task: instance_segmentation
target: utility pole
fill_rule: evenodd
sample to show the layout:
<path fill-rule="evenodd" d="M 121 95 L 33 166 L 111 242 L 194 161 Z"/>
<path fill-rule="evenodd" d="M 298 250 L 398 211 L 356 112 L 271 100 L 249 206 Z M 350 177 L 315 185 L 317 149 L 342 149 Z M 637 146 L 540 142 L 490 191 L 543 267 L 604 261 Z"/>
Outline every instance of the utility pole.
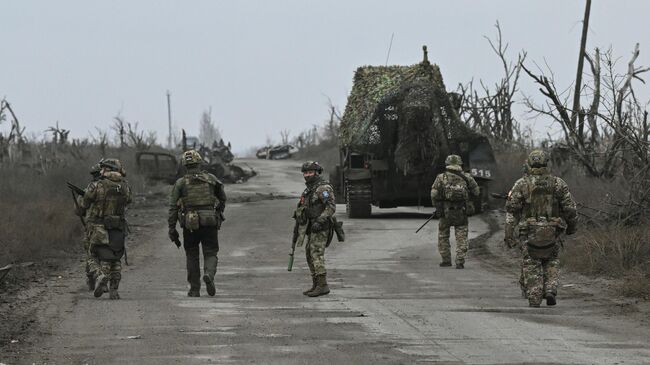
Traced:
<path fill-rule="evenodd" d="M 575 88 L 574 93 L 571 117 L 571 127 L 575 133 L 576 124 L 580 111 L 580 93 L 582 86 L 582 76 L 584 63 L 586 43 L 587 39 L 589 22 L 591 4 L 591 0 L 586 0 L 586 2 L 580 46 Z M 584 121 L 582 118 L 578 127 L 578 136 L 582 139 L 584 128 Z"/>
<path fill-rule="evenodd" d="M 168 140 L 168 147 L 169 149 L 173 149 L 173 147 L 172 142 L 173 144 L 172 135 L 172 125 L 171 108 L 170 93 L 168 89 L 166 95 L 167 96 L 167 100 L 168 118 L 168 133 L 169 131 Z"/>

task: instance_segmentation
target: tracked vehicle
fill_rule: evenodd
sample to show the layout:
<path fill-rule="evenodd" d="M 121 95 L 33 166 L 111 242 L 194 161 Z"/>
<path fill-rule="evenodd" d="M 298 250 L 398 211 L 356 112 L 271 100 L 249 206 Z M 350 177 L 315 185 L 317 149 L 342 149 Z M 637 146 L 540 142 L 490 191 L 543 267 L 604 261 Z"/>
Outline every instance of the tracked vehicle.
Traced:
<path fill-rule="evenodd" d="M 410 66 L 365 66 L 357 68 L 340 127 L 340 163 L 330 177 L 341 203 L 345 202 L 348 216 L 361 218 L 371 216 L 371 206 L 390 208 L 401 206 L 431 206 L 430 189 L 437 174 L 443 171 L 446 156 L 453 153 L 461 156 L 464 162 L 463 168 L 474 176 L 481 189 L 481 196 L 474 201 L 475 211 L 479 212 L 487 205 L 488 193 L 487 188 L 495 169 L 495 161 L 492 149 L 486 137 L 472 130 L 459 120 L 456 104 L 447 92 L 438 66 L 429 62 L 425 45 L 423 62 Z"/>

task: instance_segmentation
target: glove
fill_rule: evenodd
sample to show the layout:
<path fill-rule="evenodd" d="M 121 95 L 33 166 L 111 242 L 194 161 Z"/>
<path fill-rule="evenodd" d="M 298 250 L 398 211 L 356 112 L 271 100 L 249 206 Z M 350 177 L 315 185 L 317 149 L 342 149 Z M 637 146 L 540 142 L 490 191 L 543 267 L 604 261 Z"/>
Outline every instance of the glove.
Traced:
<path fill-rule="evenodd" d="M 175 227 L 170 227 L 169 230 L 168 235 L 171 241 L 176 244 L 176 246 L 180 248 L 181 244 L 179 238 L 179 234 Z"/>
<path fill-rule="evenodd" d="M 517 241 L 512 238 L 504 238 L 504 242 L 506 246 L 510 249 L 511 249 L 517 246 Z"/>

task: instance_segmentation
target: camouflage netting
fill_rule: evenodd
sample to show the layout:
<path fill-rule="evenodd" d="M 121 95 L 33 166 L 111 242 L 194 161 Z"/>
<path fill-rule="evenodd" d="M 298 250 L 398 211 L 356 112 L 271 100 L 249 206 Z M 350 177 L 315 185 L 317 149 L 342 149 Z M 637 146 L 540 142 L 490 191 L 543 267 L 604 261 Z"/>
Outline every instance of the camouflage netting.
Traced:
<path fill-rule="evenodd" d="M 407 173 L 420 173 L 426 171 L 452 150 L 456 150 L 458 143 L 470 141 L 481 136 L 475 133 L 461 122 L 446 90 L 438 66 L 429 63 L 425 56 L 425 61 L 411 66 L 366 66 L 358 68 L 355 74 L 353 88 L 348 98 L 340 130 L 340 139 L 342 146 L 352 147 L 356 150 L 372 153 L 378 158 L 391 158 L 397 167 Z"/>

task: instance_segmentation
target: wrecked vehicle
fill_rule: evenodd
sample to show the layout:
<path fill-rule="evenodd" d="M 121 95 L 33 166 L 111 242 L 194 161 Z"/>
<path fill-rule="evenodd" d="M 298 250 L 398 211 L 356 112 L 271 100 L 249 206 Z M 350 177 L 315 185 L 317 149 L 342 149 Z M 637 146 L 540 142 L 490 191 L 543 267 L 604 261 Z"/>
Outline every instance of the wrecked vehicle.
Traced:
<path fill-rule="evenodd" d="M 430 189 L 436 175 L 444 171 L 446 155 L 457 154 L 464 160 L 463 170 L 470 172 L 481 188 L 481 195 L 474 202 L 476 212 L 480 212 L 487 204 L 488 195 L 487 188 L 495 170 L 496 163 L 491 146 L 486 137 L 472 130 L 460 121 L 457 112 L 446 89 L 438 66 L 429 62 L 425 45 L 423 62 L 410 66 L 365 66 L 357 69 L 340 127 L 340 163 L 329 178 L 342 202 L 346 202 L 348 217 L 370 217 L 372 205 L 382 208 L 391 208 L 401 206 L 431 206 Z"/>
<path fill-rule="evenodd" d="M 256 157 L 260 159 L 271 159 L 273 160 L 286 159 L 290 158 L 300 150 L 296 146 L 289 144 L 284 145 L 272 146 L 267 146 L 259 149 L 256 153 Z"/>
<path fill-rule="evenodd" d="M 220 143 L 215 142 L 211 149 L 201 145 L 197 150 L 201 155 L 204 161 L 204 169 L 213 174 L 224 183 L 238 183 L 243 182 L 256 175 L 255 170 L 247 166 L 243 167 L 232 163 L 234 156 L 231 151 L 231 146 L 229 142 L 226 146 L 221 139 Z M 184 168 L 180 163 L 176 155 L 166 152 L 138 152 L 136 155 L 136 161 L 139 172 L 149 179 L 154 180 L 165 181 L 172 184 L 185 173 Z"/>

